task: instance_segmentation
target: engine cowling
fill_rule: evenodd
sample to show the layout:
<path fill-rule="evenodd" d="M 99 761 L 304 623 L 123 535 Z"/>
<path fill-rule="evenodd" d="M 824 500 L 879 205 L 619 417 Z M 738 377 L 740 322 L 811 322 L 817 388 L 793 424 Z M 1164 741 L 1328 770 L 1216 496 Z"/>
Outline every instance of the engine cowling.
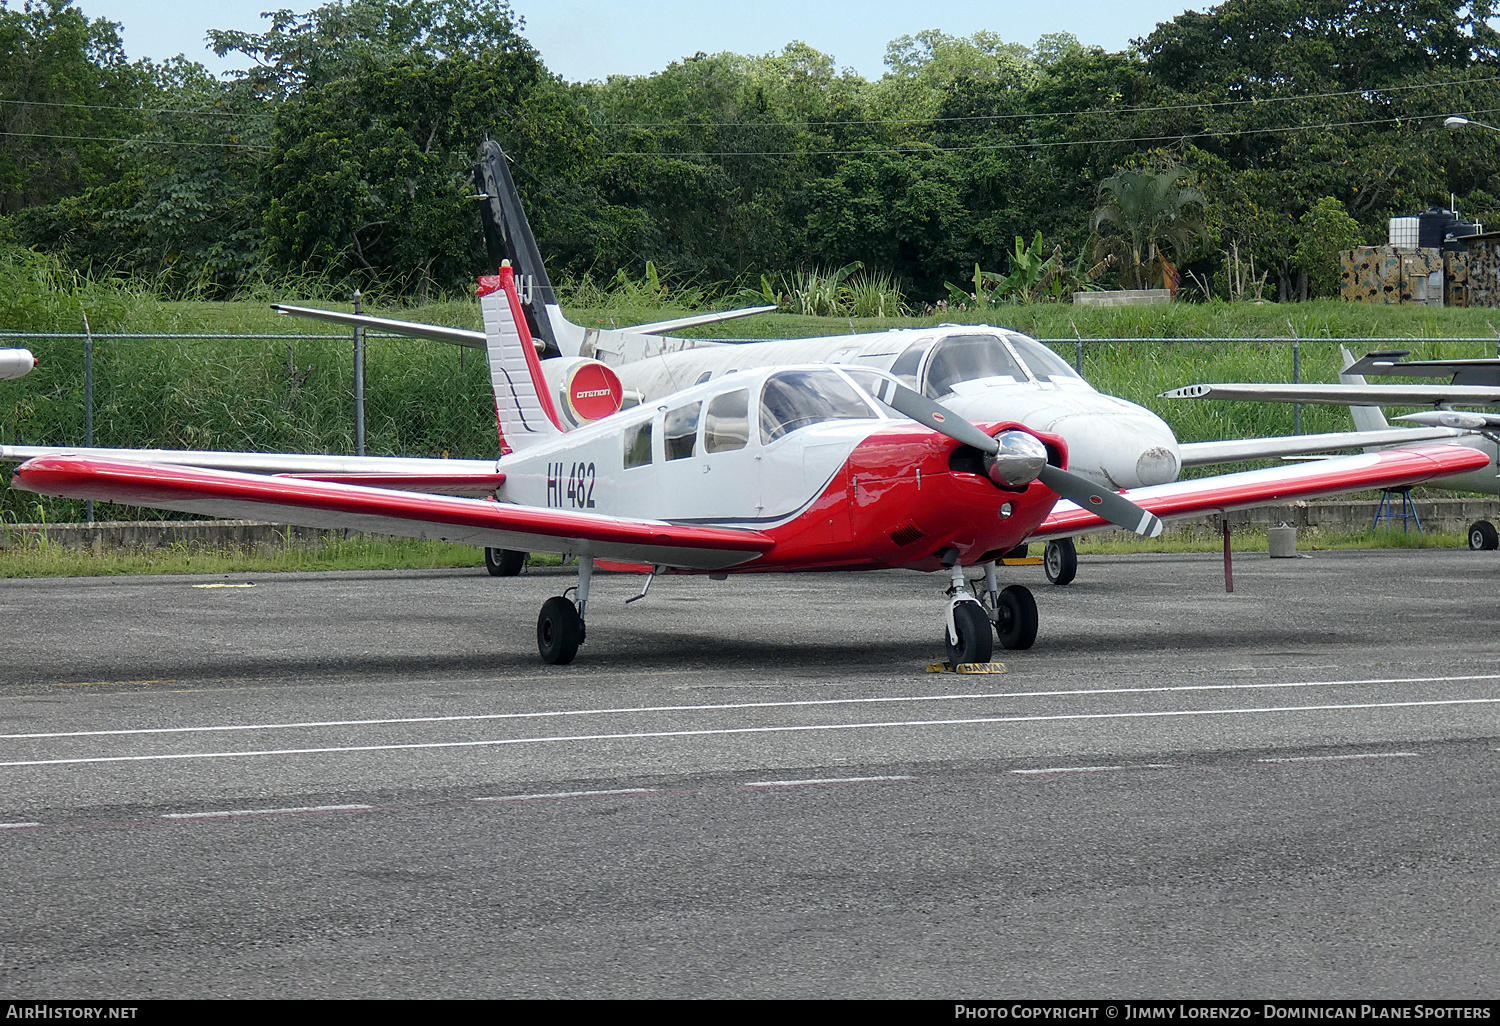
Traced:
<path fill-rule="evenodd" d="M 565 428 L 570 429 L 601 419 L 618 411 L 624 401 L 624 388 L 617 374 L 607 364 L 585 357 L 565 357 L 541 361 L 543 374 Z"/>
<path fill-rule="evenodd" d="M 0 349 L 0 380 L 8 380 L 22 377 L 30 372 L 38 364 L 32 353 L 26 349 Z"/>

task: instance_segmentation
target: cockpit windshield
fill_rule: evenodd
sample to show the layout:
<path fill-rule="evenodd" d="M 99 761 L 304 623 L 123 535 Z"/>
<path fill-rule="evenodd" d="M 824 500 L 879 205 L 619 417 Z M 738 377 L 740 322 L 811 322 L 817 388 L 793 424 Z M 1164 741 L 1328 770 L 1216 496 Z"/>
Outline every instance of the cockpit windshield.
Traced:
<path fill-rule="evenodd" d="M 767 379 L 762 389 L 759 415 L 762 444 L 766 444 L 806 426 L 835 420 L 875 418 L 879 416 L 853 386 L 838 373 L 831 369 L 789 370 L 776 373 Z"/>
<path fill-rule="evenodd" d="M 1037 380 L 1044 382 L 1063 380 L 1082 380 L 1075 370 L 1060 356 L 1044 344 L 1027 336 L 1014 333 L 1007 333 L 1007 339 Z"/>
<path fill-rule="evenodd" d="M 991 334 L 949 335 L 934 346 L 925 372 L 922 390 L 927 397 L 935 399 L 951 392 L 953 383 L 988 378 L 1008 378 L 1017 382 L 1027 382 L 1029 378 L 1001 339 Z"/>

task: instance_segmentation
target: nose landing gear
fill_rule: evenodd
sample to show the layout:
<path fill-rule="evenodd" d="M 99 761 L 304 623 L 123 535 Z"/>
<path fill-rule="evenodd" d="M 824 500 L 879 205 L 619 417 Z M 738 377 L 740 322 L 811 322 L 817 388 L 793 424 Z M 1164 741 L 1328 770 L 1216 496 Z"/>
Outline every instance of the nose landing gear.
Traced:
<path fill-rule="evenodd" d="M 949 665 L 989 662 L 993 658 L 994 643 L 997 637 L 1002 649 L 1021 650 L 1031 648 L 1035 641 L 1038 627 L 1038 613 L 1032 593 L 1022 585 L 1011 585 L 1001 590 L 998 585 L 995 565 L 993 561 L 984 564 L 987 607 L 970 592 L 963 568 L 955 562 L 951 568 L 950 604 L 948 608 L 946 642 Z"/>

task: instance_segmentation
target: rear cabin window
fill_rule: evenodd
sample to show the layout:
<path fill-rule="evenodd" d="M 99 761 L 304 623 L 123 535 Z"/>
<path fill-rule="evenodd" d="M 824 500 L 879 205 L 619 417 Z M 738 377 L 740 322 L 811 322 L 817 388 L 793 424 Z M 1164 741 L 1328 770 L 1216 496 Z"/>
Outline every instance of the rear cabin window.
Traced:
<path fill-rule="evenodd" d="M 709 403 L 705 417 L 704 442 L 706 451 L 710 453 L 737 450 L 747 446 L 749 434 L 748 390 L 743 389 L 715 396 Z"/>
<path fill-rule="evenodd" d="M 702 403 L 696 402 L 667 412 L 664 419 L 663 440 L 666 460 L 670 461 L 692 457 L 695 453 L 697 431 Z"/>
<path fill-rule="evenodd" d="M 786 371 L 777 374 L 767 380 L 762 388 L 760 407 L 760 431 L 762 444 L 768 443 L 809 425 L 841 419 L 867 419 L 877 416 L 850 384 L 834 372 Z"/>
<path fill-rule="evenodd" d="M 953 383 L 987 378 L 1008 377 L 1017 382 L 1028 382 L 1029 377 L 1017 362 L 1006 345 L 997 336 L 984 334 L 950 336 L 939 341 L 934 347 L 924 378 L 923 392 L 927 397 L 935 399 L 951 392 Z"/>
<path fill-rule="evenodd" d="M 635 467 L 650 465 L 652 461 L 652 422 L 648 420 L 626 431 L 625 438 L 624 468 L 629 469 Z"/>

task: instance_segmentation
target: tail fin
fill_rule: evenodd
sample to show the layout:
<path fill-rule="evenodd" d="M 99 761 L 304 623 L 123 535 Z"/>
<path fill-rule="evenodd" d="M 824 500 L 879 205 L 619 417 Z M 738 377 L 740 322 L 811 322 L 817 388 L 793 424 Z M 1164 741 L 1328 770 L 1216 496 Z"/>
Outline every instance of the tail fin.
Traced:
<path fill-rule="evenodd" d="M 498 276 L 481 276 L 478 291 L 483 318 L 496 408 L 496 416 L 502 452 L 520 450 L 561 435 L 563 430 L 543 376 L 538 356 L 517 289 L 513 270 L 507 261 L 500 266 Z"/>
<path fill-rule="evenodd" d="M 1389 425 L 1380 407 L 1376 406 L 1358 406 L 1349 408 L 1357 430 L 1363 431 L 1387 429 Z M 1343 373 L 1357 361 L 1346 347 L 1340 346 L 1343 362 L 1343 370 L 1340 374 L 1340 381 L 1345 384 L 1365 385 L 1366 381 L 1362 374 Z"/>

